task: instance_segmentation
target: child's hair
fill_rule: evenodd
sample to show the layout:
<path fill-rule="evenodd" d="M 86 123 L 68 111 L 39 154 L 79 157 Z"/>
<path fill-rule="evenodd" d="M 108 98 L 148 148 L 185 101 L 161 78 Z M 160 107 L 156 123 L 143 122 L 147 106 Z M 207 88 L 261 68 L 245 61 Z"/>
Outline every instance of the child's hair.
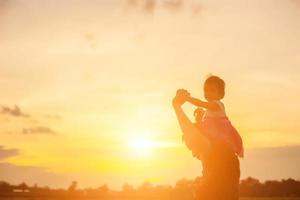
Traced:
<path fill-rule="evenodd" d="M 220 99 L 224 98 L 225 94 L 225 84 L 224 80 L 217 76 L 212 75 L 208 77 L 205 82 L 204 85 L 213 85 L 217 88 L 218 92 L 218 99 Z"/>

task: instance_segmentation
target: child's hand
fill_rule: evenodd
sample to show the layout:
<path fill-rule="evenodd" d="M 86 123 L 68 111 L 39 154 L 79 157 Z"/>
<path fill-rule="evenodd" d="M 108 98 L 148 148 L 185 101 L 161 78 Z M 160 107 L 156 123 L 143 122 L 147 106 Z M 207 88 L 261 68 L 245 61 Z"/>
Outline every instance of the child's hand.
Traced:
<path fill-rule="evenodd" d="M 174 106 L 180 106 L 184 103 L 186 102 L 187 98 L 190 94 L 186 91 L 188 90 L 180 89 L 178 91 L 177 89 L 176 95 L 173 100 L 172 102 Z"/>
<path fill-rule="evenodd" d="M 174 107 L 179 106 L 180 106 L 185 103 L 186 100 L 182 98 L 181 97 L 176 95 L 176 96 L 173 98 L 172 103 Z"/>
<path fill-rule="evenodd" d="M 176 97 L 177 96 L 181 98 L 186 99 L 190 96 L 190 94 L 187 90 L 183 89 L 178 89 L 176 93 Z"/>

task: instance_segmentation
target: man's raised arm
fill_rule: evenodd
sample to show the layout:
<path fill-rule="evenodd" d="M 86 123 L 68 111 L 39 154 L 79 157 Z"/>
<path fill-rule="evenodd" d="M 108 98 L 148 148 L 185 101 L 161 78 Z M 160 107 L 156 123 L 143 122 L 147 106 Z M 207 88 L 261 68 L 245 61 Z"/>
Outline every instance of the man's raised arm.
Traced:
<path fill-rule="evenodd" d="M 208 139 L 200 133 L 200 131 L 195 124 L 194 125 L 186 115 L 183 110 L 181 106 L 185 101 L 182 97 L 178 96 L 176 96 L 173 100 L 173 105 L 179 124 L 182 131 L 184 135 L 189 135 L 198 136 L 196 137 L 191 137 L 193 138 L 197 138 L 196 145 L 197 149 L 192 149 L 193 153 L 193 154 L 197 154 L 202 156 L 206 154 L 208 152 L 210 144 Z"/>

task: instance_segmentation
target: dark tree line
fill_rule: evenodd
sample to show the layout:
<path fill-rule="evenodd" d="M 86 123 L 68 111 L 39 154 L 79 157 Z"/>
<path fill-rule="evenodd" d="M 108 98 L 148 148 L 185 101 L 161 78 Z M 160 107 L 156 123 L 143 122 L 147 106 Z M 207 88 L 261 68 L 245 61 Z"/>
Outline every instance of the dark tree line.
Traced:
<path fill-rule="evenodd" d="M 29 186 L 25 183 L 22 183 L 18 185 L 12 185 L 4 181 L 0 181 L 0 197 L 31 197 L 59 198 L 66 199 L 70 198 L 77 199 L 93 198 L 110 199 L 122 198 L 123 199 L 157 199 L 161 200 L 174 199 L 174 200 L 179 199 L 193 200 L 195 192 L 201 181 L 199 177 L 194 180 L 182 179 L 176 182 L 175 186 L 163 185 L 159 185 L 155 186 L 150 183 L 146 182 L 135 188 L 127 183 L 123 185 L 122 191 L 116 191 L 109 189 L 108 185 L 103 185 L 97 188 L 89 188 L 81 189 L 77 188 L 77 181 L 72 182 L 67 189 L 52 189 L 48 187 L 41 187 L 37 185 Z M 292 179 L 284 179 L 280 181 L 265 181 L 263 183 L 256 179 L 250 177 L 240 181 L 240 197 L 300 197 L 300 181 Z"/>
<path fill-rule="evenodd" d="M 245 179 L 240 182 L 240 192 L 241 196 L 254 197 L 300 197 L 300 181 L 292 179 L 284 179 L 280 181 L 272 180 L 267 181 L 263 183 L 262 183 L 257 179 L 255 179 L 250 177 L 246 179 Z"/>

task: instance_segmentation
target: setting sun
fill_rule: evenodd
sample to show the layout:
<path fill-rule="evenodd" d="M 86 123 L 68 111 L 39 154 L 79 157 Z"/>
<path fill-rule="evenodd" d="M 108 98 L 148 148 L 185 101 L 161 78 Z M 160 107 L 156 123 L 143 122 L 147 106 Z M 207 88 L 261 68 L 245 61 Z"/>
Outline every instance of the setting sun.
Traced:
<path fill-rule="evenodd" d="M 155 145 L 153 141 L 147 138 L 142 138 L 142 137 L 140 138 L 135 138 L 131 141 L 129 142 L 129 146 L 133 152 L 137 155 L 143 156 L 148 155 L 150 155 L 155 147 Z"/>

